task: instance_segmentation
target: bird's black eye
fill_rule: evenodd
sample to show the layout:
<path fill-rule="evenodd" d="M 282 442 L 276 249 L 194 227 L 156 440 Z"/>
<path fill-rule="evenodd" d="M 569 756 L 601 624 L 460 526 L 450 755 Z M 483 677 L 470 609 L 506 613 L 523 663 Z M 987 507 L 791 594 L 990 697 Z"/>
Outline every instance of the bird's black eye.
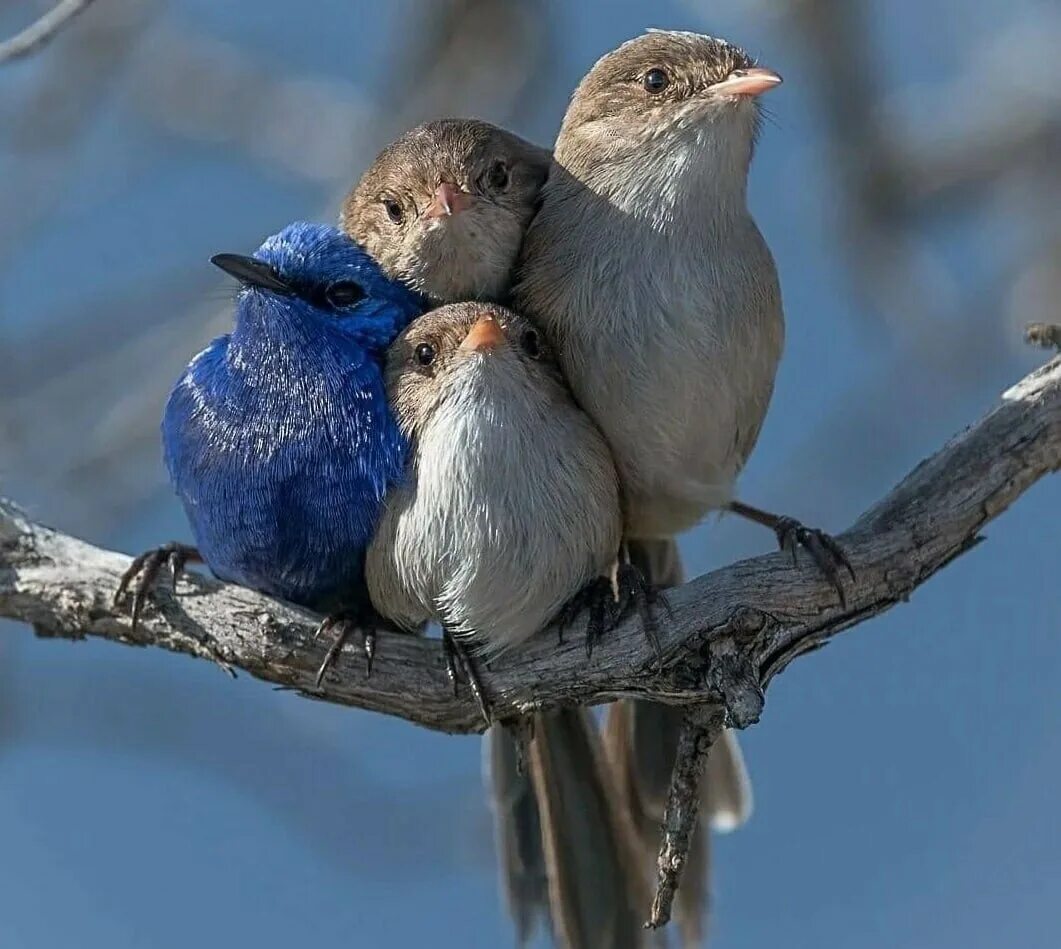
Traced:
<path fill-rule="evenodd" d="M 667 73 L 663 69 L 657 68 L 652 68 L 646 72 L 643 78 L 642 83 L 645 90 L 651 94 L 656 95 L 665 90 L 670 85 L 670 79 Z"/>
<path fill-rule="evenodd" d="M 510 176 L 508 168 L 504 161 L 498 160 L 492 163 L 489 168 L 486 175 L 486 183 L 489 189 L 498 192 L 504 192 L 508 188 L 510 180 Z"/>
<path fill-rule="evenodd" d="M 436 350 L 430 343 L 421 343 L 414 349 L 414 358 L 417 364 L 423 367 L 428 367 L 433 363 L 436 357 Z"/>
<path fill-rule="evenodd" d="M 528 356 L 533 359 L 539 358 L 541 354 L 540 335 L 535 329 L 527 329 L 521 334 L 520 341 L 521 347 Z"/>
<path fill-rule="evenodd" d="M 366 292 L 360 284 L 354 281 L 341 281 L 330 285 L 325 291 L 325 299 L 330 306 L 337 309 L 349 307 L 356 304 L 365 298 Z"/>
<path fill-rule="evenodd" d="M 400 203 L 394 197 L 385 197 L 382 201 L 388 216 L 391 222 L 397 225 L 402 223 L 404 216 L 404 212 Z"/>

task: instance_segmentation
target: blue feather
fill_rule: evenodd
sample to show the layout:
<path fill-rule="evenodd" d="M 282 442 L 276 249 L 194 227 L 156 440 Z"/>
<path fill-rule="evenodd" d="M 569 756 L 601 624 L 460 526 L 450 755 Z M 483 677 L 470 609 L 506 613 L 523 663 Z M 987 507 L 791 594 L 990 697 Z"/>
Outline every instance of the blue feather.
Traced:
<path fill-rule="evenodd" d="M 388 488 L 401 479 L 407 447 L 388 406 L 381 369 L 387 345 L 425 306 L 425 300 L 387 277 L 365 251 L 334 228 L 297 222 L 266 241 L 255 255 L 292 290 L 288 294 L 246 285 L 238 294 L 233 333 L 218 338 L 193 359 L 171 393 L 161 426 L 165 461 L 206 563 L 218 577 L 325 611 L 364 601 L 363 560 Z M 356 282 L 365 296 L 352 306 L 338 307 L 328 302 L 330 288 Z"/>

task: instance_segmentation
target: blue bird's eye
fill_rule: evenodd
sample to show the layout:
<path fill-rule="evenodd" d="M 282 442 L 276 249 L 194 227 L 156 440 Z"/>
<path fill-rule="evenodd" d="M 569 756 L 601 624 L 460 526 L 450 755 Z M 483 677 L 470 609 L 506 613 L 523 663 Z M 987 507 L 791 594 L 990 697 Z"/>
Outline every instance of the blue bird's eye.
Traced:
<path fill-rule="evenodd" d="M 363 287 L 355 281 L 340 281 L 329 286 L 325 292 L 325 297 L 329 305 L 337 309 L 341 309 L 352 306 L 364 299 L 367 295 Z"/>
<path fill-rule="evenodd" d="M 539 335 L 535 329 L 527 329 L 522 334 L 520 338 L 520 344 L 527 356 L 533 359 L 538 359 L 541 355 L 541 348 Z"/>
<path fill-rule="evenodd" d="M 498 192 L 503 192 L 507 190 L 510 180 L 510 176 L 508 168 L 505 162 L 501 160 L 497 160 L 492 163 L 485 176 L 486 184 L 488 189 Z"/>

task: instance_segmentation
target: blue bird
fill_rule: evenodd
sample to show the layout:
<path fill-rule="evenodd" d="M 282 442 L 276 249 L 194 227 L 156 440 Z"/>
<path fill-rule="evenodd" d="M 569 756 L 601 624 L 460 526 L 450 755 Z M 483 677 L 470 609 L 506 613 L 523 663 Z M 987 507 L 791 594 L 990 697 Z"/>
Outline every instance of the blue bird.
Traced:
<path fill-rule="evenodd" d="M 161 427 L 165 463 L 192 527 L 197 548 L 171 543 L 138 557 L 122 579 L 117 596 L 123 597 L 133 577 L 144 570 L 134 591 L 133 624 L 137 622 L 143 599 L 164 563 L 169 562 L 175 578 L 188 560 L 203 560 L 216 576 L 332 615 L 321 628 L 363 616 L 369 604 L 363 578 L 364 555 L 389 487 L 401 480 L 408 447 L 388 407 L 382 369 L 386 349 L 400 331 L 427 307 L 425 299 L 387 276 L 364 250 L 334 227 L 296 222 L 264 242 L 253 257 L 221 253 L 211 262 L 241 282 L 232 333 L 217 338 L 191 361 L 169 397 Z M 322 666 L 318 681 L 343 642 L 341 636 Z M 365 650 L 371 663 L 372 637 L 366 632 Z"/>

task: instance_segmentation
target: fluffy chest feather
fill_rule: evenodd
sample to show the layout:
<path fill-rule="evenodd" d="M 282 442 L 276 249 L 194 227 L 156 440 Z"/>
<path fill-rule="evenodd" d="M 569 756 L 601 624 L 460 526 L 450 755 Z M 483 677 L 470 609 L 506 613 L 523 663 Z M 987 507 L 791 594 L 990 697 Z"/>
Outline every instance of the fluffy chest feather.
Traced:
<path fill-rule="evenodd" d="M 523 277 L 517 289 L 517 305 L 541 319 L 558 343 L 563 367 L 577 398 L 602 428 L 613 450 L 628 504 L 628 530 L 635 536 L 667 536 L 688 527 L 730 498 L 735 478 L 751 450 L 767 409 L 783 339 L 783 319 L 776 271 L 769 250 L 742 204 L 721 215 L 722 203 L 702 174 L 703 160 L 681 151 L 668 158 L 673 176 L 633 178 L 619 167 L 598 194 L 568 182 L 563 200 L 547 200 L 529 236 Z"/>
<path fill-rule="evenodd" d="M 603 440 L 588 420 L 566 399 L 551 399 L 525 386 L 510 385 L 503 376 L 483 379 L 481 387 L 469 382 L 441 405 L 419 439 L 409 483 L 393 493 L 367 560 L 369 591 L 378 610 L 409 627 L 431 618 L 466 636 L 487 653 L 495 654 L 535 633 L 584 584 L 609 568 L 619 543 L 620 525 L 616 478 Z"/>

